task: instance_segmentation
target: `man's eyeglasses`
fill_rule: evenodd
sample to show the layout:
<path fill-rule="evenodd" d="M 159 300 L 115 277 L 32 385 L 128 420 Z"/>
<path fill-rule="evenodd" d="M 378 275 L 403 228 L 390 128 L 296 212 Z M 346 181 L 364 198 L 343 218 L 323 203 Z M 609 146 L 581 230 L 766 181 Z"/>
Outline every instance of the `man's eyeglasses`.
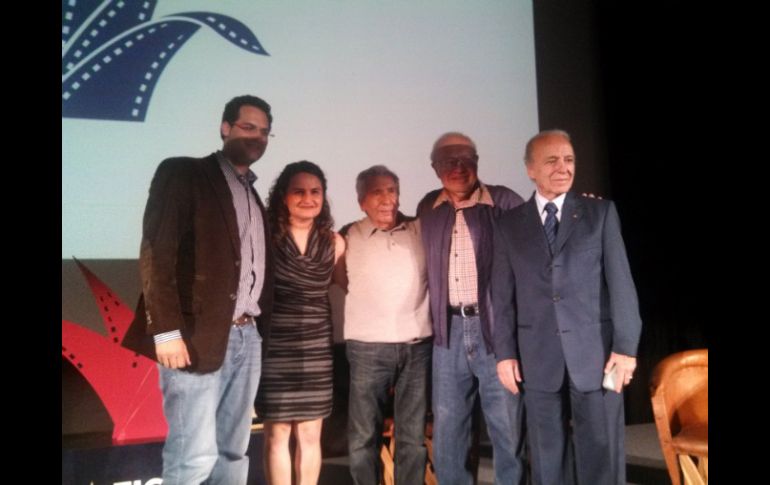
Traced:
<path fill-rule="evenodd" d="M 475 170 L 477 167 L 477 159 L 470 157 L 454 157 L 450 158 L 447 158 L 433 162 L 434 167 L 440 172 L 444 173 L 449 172 L 461 167 Z"/>
<path fill-rule="evenodd" d="M 258 134 L 265 138 L 271 138 L 275 137 L 275 134 L 270 132 L 270 128 L 260 128 L 250 123 L 240 122 L 235 122 L 231 124 L 236 126 L 243 131 L 247 132 L 249 134 Z"/>

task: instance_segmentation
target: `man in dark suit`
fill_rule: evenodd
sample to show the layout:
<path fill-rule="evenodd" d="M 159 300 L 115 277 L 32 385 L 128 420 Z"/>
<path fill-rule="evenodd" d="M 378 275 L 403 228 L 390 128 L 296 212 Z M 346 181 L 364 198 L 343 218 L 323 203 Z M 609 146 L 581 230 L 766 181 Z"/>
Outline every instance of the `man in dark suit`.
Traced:
<path fill-rule="evenodd" d="M 261 370 L 261 343 L 268 338 L 268 324 L 272 301 L 272 276 L 268 227 L 262 203 L 252 185 L 257 177 L 248 167 L 263 156 L 273 122 L 269 104 L 260 98 L 246 95 L 232 99 L 225 107 L 220 128 L 223 149 L 204 158 L 169 158 L 160 164 L 153 179 L 144 216 L 140 263 L 143 292 L 134 319 L 122 345 L 158 361 L 164 411 L 170 429 L 163 450 L 163 484 L 246 484 L 249 458 L 245 456 L 249 440 L 251 416 Z"/>
<path fill-rule="evenodd" d="M 525 159 L 528 174 L 537 186 L 536 192 L 528 202 L 510 211 L 500 219 L 495 232 L 492 290 L 495 319 L 494 337 L 498 376 L 505 387 L 516 395 L 523 388 L 534 484 L 562 484 L 572 482 L 569 453 L 573 447 L 577 484 L 625 484 L 623 436 L 624 426 L 622 388 L 632 379 L 641 327 L 637 298 L 628 263 L 615 207 L 611 201 L 582 197 L 570 192 L 575 171 L 575 155 L 567 132 L 552 130 L 535 135 L 527 145 Z M 603 377 L 614 372 L 612 392 L 602 388 Z M 572 446 L 569 446 L 569 419 L 572 423 Z"/>

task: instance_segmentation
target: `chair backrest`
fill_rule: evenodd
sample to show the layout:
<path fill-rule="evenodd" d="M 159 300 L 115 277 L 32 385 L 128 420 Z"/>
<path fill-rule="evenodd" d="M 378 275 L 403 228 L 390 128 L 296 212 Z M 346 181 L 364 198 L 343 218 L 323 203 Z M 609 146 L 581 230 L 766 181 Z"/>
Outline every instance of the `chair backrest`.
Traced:
<path fill-rule="evenodd" d="M 676 436 L 683 428 L 698 425 L 708 424 L 708 349 L 698 349 L 671 354 L 656 365 L 650 383 L 650 391 L 654 416 L 662 450 L 673 485 L 680 484 L 679 470 L 675 450 L 672 444 L 672 437 Z"/>

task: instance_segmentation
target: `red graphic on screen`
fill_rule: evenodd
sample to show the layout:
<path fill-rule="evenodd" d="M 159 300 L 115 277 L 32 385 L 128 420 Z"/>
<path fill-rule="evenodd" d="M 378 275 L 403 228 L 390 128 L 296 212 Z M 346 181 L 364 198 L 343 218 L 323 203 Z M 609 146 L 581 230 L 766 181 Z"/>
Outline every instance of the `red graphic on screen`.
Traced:
<path fill-rule="evenodd" d="M 62 355 L 68 359 L 88 381 L 105 406 L 114 424 L 112 439 L 115 444 L 125 444 L 131 442 L 164 440 L 168 429 L 162 410 L 162 397 L 158 384 L 158 370 L 155 362 L 119 345 L 134 316 L 134 312 L 128 307 L 98 278 L 83 264 L 75 260 L 88 283 L 94 296 L 107 332 L 107 337 L 70 321 L 62 319 Z"/>

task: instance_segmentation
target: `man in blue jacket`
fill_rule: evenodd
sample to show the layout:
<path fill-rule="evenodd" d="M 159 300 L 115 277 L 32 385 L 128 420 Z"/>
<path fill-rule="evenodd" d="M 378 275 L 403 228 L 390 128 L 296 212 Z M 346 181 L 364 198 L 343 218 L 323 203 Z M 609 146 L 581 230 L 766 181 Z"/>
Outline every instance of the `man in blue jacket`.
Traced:
<path fill-rule="evenodd" d="M 446 485 L 475 483 L 469 460 L 473 408 L 478 395 L 493 447 L 495 483 L 520 484 L 524 480 L 522 425 L 523 411 L 519 396 L 508 392 L 498 380 L 492 341 L 493 316 L 489 283 L 492 271 L 493 239 L 493 225 L 503 212 L 524 202 L 520 196 L 506 187 L 482 184 L 477 177 L 478 156 L 474 142 L 464 134 L 453 132 L 442 135 L 435 143 L 431 155 L 432 165 L 444 188 L 429 192 L 418 205 L 417 214 L 420 219 L 427 266 L 431 313 L 434 337 L 432 382 L 434 466 L 439 484 Z"/>

